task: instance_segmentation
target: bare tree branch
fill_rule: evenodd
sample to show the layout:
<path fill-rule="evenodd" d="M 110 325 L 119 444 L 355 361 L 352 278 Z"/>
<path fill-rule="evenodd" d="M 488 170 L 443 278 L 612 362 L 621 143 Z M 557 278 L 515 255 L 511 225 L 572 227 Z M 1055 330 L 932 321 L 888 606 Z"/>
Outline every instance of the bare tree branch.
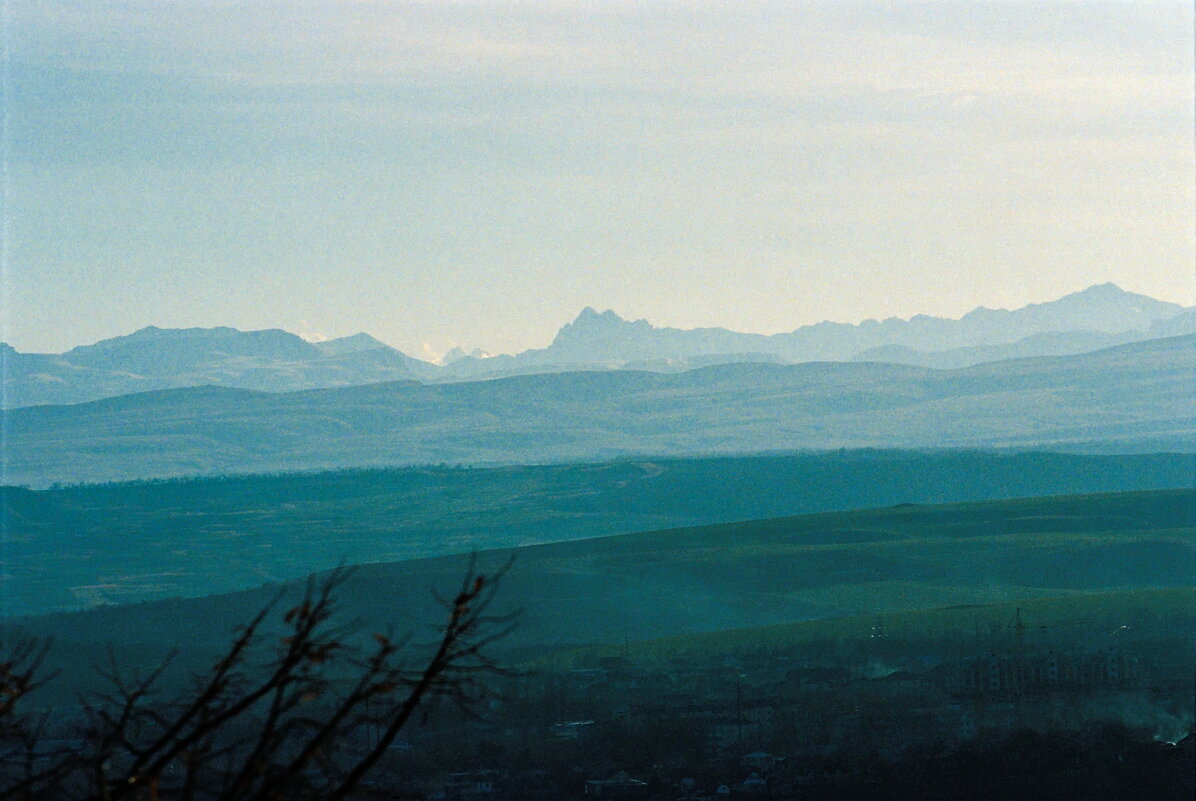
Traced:
<path fill-rule="evenodd" d="M 81 799 L 88 801 L 142 800 L 223 801 L 350 798 L 426 700 L 447 695 L 464 707 L 480 697 L 481 676 L 505 672 L 485 653 L 487 648 L 511 632 L 515 616 L 487 614 L 509 563 L 489 578 L 477 572 L 472 558 L 457 594 L 445 604 L 447 615 L 437 640 L 415 670 L 405 668 L 400 658 L 411 650 L 410 636 L 396 640 L 390 632 L 376 634 L 366 648 L 350 627 L 335 625 L 336 595 L 351 575 L 341 568 L 319 580 L 309 579 L 299 603 L 282 614 L 282 636 L 272 635 L 266 625 L 281 598 L 276 598 L 236 631 L 230 645 L 206 674 L 195 676 L 190 690 L 163 702 L 164 678 L 177 659 L 174 652 L 147 674 L 124 674 L 113 651 L 101 673 L 111 690 L 88 703 L 81 747 L 50 764 L 37 749 L 46 736 L 16 714 L 16 708 L 36 686 L 47 645 L 21 643 L 0 666 L 0 723 L 13 730 L 9 740 L 27 742 L 21 770 L 12 770 L 17 751 L 0 752 L 0 798 Z M 380 726 L 380 735 L 360 754 L 344 759 L 344 744 L 366 727 Z M 261 651 L 274 653 L 263 663 L 254 662 Z"/>

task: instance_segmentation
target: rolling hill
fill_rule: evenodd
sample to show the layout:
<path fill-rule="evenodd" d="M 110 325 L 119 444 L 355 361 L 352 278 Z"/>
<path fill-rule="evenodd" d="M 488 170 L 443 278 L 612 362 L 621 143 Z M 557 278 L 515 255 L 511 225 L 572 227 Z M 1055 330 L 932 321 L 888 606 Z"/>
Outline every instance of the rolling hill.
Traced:
<path fill-rule="evenodd" d="M 1008 500 L 928 506 L 910 505 L 633 534 L 485 552 L 477 559 L 482 571 L 492 571 L 514 556 L 495 611 L 523 609 L 519 629 L 503 647 L 526 655 L 570 647 L 862 615 L 890 614 L 905 610 L 1052 597 L 1077 597 L 1085 593 L 1188 587 L 1196 584 L 1196 491 L 1190 489 Z M 197 599 L 157 601 L 7 621 L 9 637 L 29 633 L 52 638 L 77 666 L 113 643 L 122 657 L 141 659 L 178 644 L 195 653 L 209 653 L 226 642 L 230 631 L 283 591 L 282 608 L 300 593 L 301 582 Z M 358 619 L 366 632 L 394 629 L 425 634 L 443 612 L 430 591 L 451 591 L 459 582 L 468 557 L 457 556 L 360 566 L 338 593 L 344 616 Z"/>
<path fill-rule="evenodd" d="M 0 487 L 4 531 L 2 612 L 8 615 L 230 591 L 296 577 L 344 563 L 381 562 L 649 530 L 905 503 L 939 503 L 1042 495 L 1191 487 L 1192 458 L 1181 454 L 1096 456 L 1042 453 L 912 452 L 865 451 L 484 469 L 419 468 L 250 476 L 70 487 L 39 491 Z"/>
<path fill-rule="evenodd" d="M 405 382 L 277 394 L 213 387 L 143 393 L 84 404 L 14 409 L 2 414 L 7 457 L 3 482 L 36 485 L 201 474 L 439 463 L 490 464 L 565 462 L 647 455 L 658 456 L 838 448 L 998 447 L 1122 451 L 1191 450 L 1196 428 L 1190 402 L 1191 378 L 1196 367 L 1196 335 L 1128 344 L 1083 355 L 1012 360 L 947 371 L 874 363 L 742 364 L 715 366 L 678 374 L 623 371 L 543 374 L 483 381 L 429 385 Z"/>
<path fill-rule="evenodd" d="M 1141 629 L 1143 621 L 1151 621 L 1153 631 L 1127 633 L 1122 643 L 1144 635 L 1157 637 L 1161 630 L 1179 638 L 1196 626 L 1196 587 L 1175 587 L 1163 589 L 1106 591 L 980 604 L 966 604 L 889 612 L 880 617 L 886 630 L 915 648 L 918 642 L 935 642 L 940 648 L 945 637 L 970 645 L 980 633 L 1013 644 L 1017 618 L 1024 620 L 1023 645 L 1032 649 L 1045 641 L 1056 647 L 1062 641 L 1093 638 L 1093 634 L 1105 638 L 1131 620 Z M 640 664 L 679 659 L 706 660 L 738 653 L 781 652 L 800 647 L 815 647 L 841 640 L 867 641 L 874 633 L 878 615 L 859 615 L 790 623 L 670 636 L 638 641 L 629 649 L 624 642 L 555 652 L 536 664 L 568 669 L 592 665 L 604 656 L 615 656 L 626 650 Z"/>

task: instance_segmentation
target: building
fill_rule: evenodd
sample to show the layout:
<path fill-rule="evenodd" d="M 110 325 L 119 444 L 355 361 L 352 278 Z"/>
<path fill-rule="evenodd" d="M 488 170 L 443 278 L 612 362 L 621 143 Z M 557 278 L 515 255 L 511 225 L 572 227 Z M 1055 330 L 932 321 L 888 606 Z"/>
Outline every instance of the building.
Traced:
<path fill-rule="evenodd" d="M 584 793 L 587 797 L 616 799 L 639 798 L 646 798 L 648 794 L 648 786 L 646 782 L 632 778 L 624 771 L 620 771 L 610 778 L 602 780 L 586 780 Z"/>

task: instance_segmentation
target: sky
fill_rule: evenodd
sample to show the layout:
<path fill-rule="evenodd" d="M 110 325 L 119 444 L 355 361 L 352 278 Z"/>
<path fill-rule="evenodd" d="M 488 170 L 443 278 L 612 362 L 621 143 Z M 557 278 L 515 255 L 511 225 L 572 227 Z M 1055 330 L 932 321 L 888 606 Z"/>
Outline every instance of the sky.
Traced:
<path fill-rule="evenodd" d="M 366 332 L 415 356 L 434 357 L 454 345 L 507 353 L 544 345 L 586 305 L 677 327 L 715 326 L 770 334 L 826 319 L 849 322 L 922 313 L 957 317 L 977 306 L 1013 308 L 1107 281 L 1163 299 L 1194 303 L 1193 11 L 1190 3 L 938 2 L 934 3 L 404 2 L 5 0 L 2 339 L 23 351 L 56 352 L 149 325 L 283 328 L 314 339 Z"/>

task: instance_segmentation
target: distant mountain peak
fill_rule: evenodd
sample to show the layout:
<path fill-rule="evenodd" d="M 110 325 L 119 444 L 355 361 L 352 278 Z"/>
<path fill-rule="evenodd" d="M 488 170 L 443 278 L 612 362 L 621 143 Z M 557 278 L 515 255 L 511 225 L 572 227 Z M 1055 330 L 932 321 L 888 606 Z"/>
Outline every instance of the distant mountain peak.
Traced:
<path fill-rule="evenodd" d="M 439 358 L 438 363 L 442 365 L 447 365 L 464 358 L 468 358 L 468 353 L 462 348 L 458 346 L 453 346 Z"/>
<path fill-rule="evenodd" d="M 369 334 L 362 332 L 349 336 L 319 341 L 312 343 L 323 353 L 327 355 L 339 355 L 379 349 L 392 350 L 392 348 Z"/>
<path fill-rule="evenodd" d="M 1112 282 L 1103 282 L 1105 283 L 1095 284 L 1080 291 L 1070 294 L 1077 295 L 1123 295 L 1134 294 L 1128 292 Z"/>
<path fill-rule="evenodd" d="M 534 352 L 536 362 L 614 363 L 665 358 L 689 358 L 707 354 L 767 353 L 792 362 L 848 360 L 869 349 L 886 345 L 925 351 L 1010 344 L 1040 333 L 1081 332 L 1117 333 L 1146 330 L 1159 321 L 1170 319 L 1183 312 L 1185 307 L 1125 290 L 1111 282 L 1097 284 L 1053 300 L 1010 309 L 979 306 L 957 320 L 918 314 L 906 319 L 866 320 L 858 324 L 824 322 L 800 327 L 792 332 L 770 336 L 735 332 L 717 328 L 683 329 L 653 326 L 645 320 L 627 320 L 611 310 L 601 311 L 587 305 L 572 321 L 562 326 L 548 349 Z"/>
<path fill-rule="evenodd" d="M 1053 318 L 1044 330 L 1103 330 L 1108 332 L 1143 328 L 1155 321 L 1170 318 L 1183 312 L 1185 307 L 1126 290 L 1111 282 L 1106 282 L 1069 293 L 1053 300 L 1029 304 L 1013 309 L 979 306 L 960 317 L 960 322 L 986 324 L 1005 324 L 1015 318 L 1028 320 Z"/>
<path fill-rule="evenodd" d="M 1041 304 L 1032 304 L 1024 308 L 1031 309 L 1054 306 L 1061 308 L 1075 307 L 1085 309 L 1095 315 L 1111 313 L 1132 313 L 1142 315 L 1152 320 L 1162 319 L 1182 313 L 1185 309 L 1182 305 L 1158 300 L 1149 296 L 1125 290 L 1112 282 L 1100 283 L 1061 297 L 1055 301 Z"/>
<path fill-rule="evenodd" d="M 600 312 L 591 306 L 586 306 L 575 319 L 573 323 L 589 323 L 599 321 L 608 321 L 626 322 L 626 320 L 610 309 Z"/>
<path fill-rule="evenodd" d="M 386 347 L 384 343 L 372 336 L 364 332 L 359 332 L 349 336 L 338 338 L 345 342 L 350 342 L 366 344 L 371 344 L 382 347 Z M 337 341 L 336 337 L 334 339 L 324 341 Z"/>
<path fill-rule="evenodd" d="M 626 320 L 610 309 L 600 312 L 590 306 L 586 306 L 573 321 L 564 325 L 558 332 L 551 345 L 556 348 L 582 345 L 600 340 L 606 341 L 615 338 L 631 337 L 648 334 L 653 331 L 653 326 L 644 319 L 633 321 Z"/>
<path fill-rule="evenodd" d="M 408 356 L 364 332 L 314 343 L 279 328 L 245 331 L 230 327 L 165 328 L 154 325 L 58 354 L 20 353 L 8 345 L 0 346 L 8 381 L 4 404 L 12 406 L 75 402 L 151 389 L 212 383 L 273 391 L 412 379 L 436 380 L 587 369 L 677 370 L 686 365 L 744 362 L 892 361 L 927 366 L 970 364 L 1002 358 L 1084 352 L 1110 344 L 1196 332 L 1196 308 L 1155 299 L 1105 281 L 1049 301 L 1009 309 L 979 306 L 957 320 L 923 314 L 852 323 L 823 321 L 778 334 L 743 333 L 715 327 L 684 329 L 624 318 L 613 310 L 588 305 L 559 329 L 550 346 L 492 358 L 485 351 L 453 347 L 434 364 Z"/>
<path fill-rule="evenodd" d="M 1104 282 L 1065 295 L 1055 300 L 1037 304 L 1029 304 L 1029 307 L 1048 305 L 1052 303 L 1087 302 L 1125 303 L 1136 301 L 1142 301 L 1162 307 L 1182 309 L 1180 305 L 1158 300 L 1149 296 L 1126 290 L 1111 282 Z"/>
<path fill-rule="evenodd" d="M 466 359 L 480 360 L 491 358 L 492 354 L 480 348 L 475 348 L 468 352 L 459 346 L 454 346 L 443 354 L 438 361 L 440 365 L 445 366 Z"/>

